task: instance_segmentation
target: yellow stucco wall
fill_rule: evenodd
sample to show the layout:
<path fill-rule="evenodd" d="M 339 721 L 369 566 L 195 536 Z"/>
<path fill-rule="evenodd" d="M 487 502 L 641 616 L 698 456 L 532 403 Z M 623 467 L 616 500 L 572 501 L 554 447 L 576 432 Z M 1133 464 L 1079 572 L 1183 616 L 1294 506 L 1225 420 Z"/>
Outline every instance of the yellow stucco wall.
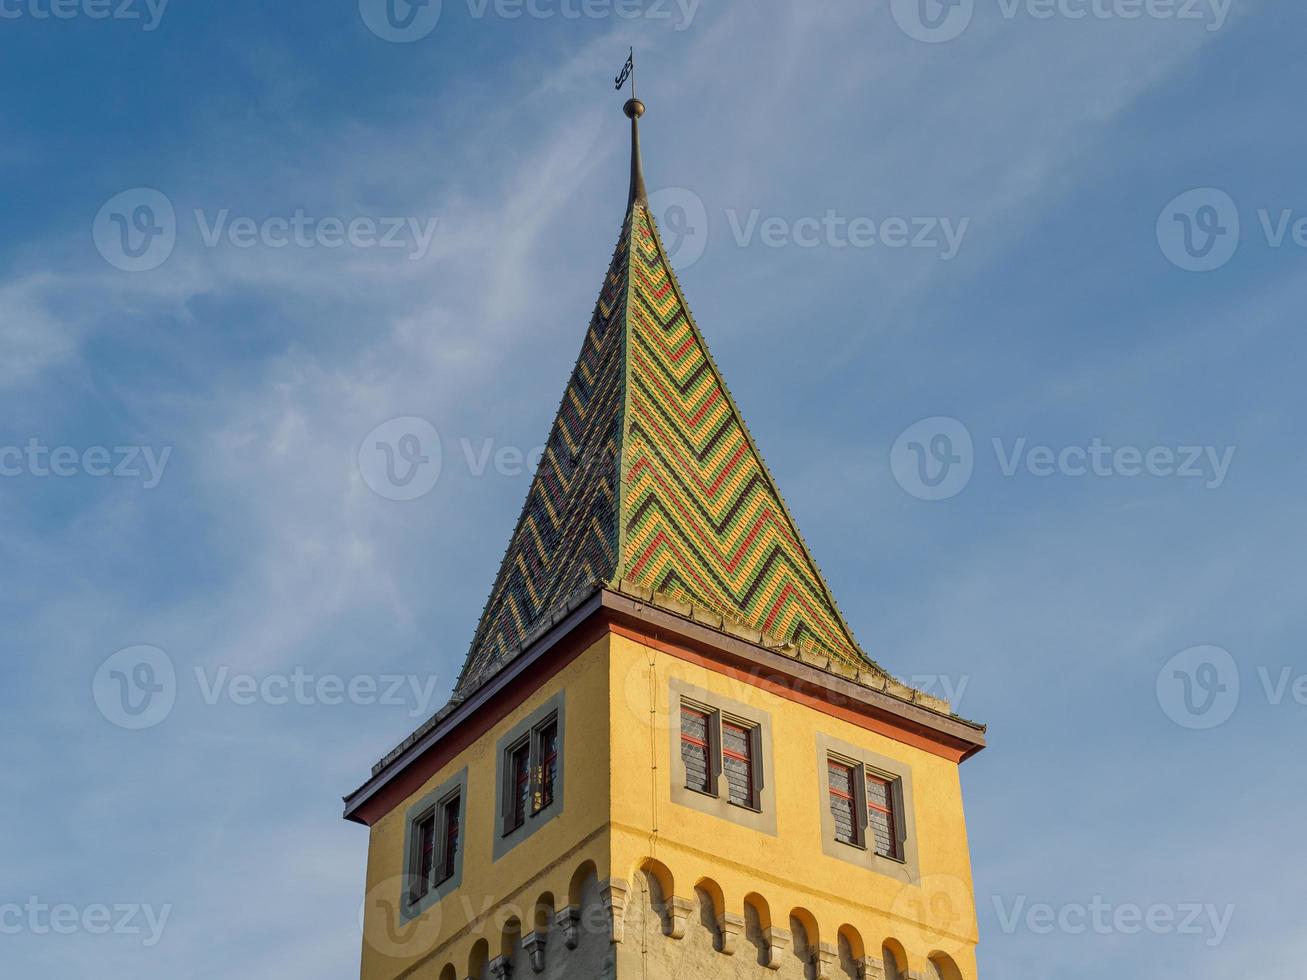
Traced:
<path fill-rule="evenodd" d="M 694 900 L 696 886 L 705 878 L 719 886 L 725 912 L 743 916 L 746 894 L 765 898 L 774 925 L 787 929 L 795 909 L 819 942 L 836 946 L 840 929 L 852 926 L 871 957 L 888 941 L 902 945 L 911 971 L 934 977 L 926 957 L 940 951 L 955 961 L 964 980 L 975 980 L 976 918 L 958 765 L 710 669 L 700 667 L 619 635 L 609 635 L 588 649 L 370 830 L 362 969 L 363 980 L 467 978 L 477 942 L 485 939 L 491 959 L 499 954 L 504 922 L 515 914 L 529 933 L 536 900 L 547 891 L 564 907 L 577 868 L 589 860 L 600 879 L 635 880 L 651 858 L 676 897 Z M 774 836 L 672 802 L 671 684 L 675 680 L 765 712 L 771 718 L 776 832 Z M 907 884 L 823 853 L 817 739 L 821 734 L 896 760 L 911 769 L 919 884 Z M 498 740 L 556 694 L 565 690 L 563 813 L 498 861 L 493 860 Z M 463 768 L 468 768 L 468 797 L 461 888 L 418 919 L 401 927 L 397 916 L 408 808 Z"/>
<path fill-rule="evenodd" d="M 364 912 L 362 980 L 389 980 L 420 964 L 409 976 L 437 980 L 445 963 L 453 963 L 459 978 L 468 976 L 467 964 L 476 940 L 487 937 L 492 959 L 499 953 L 498 942 L 504 923 L 515 913 L 530 931 L 532 910 L 542 893 L 552 893 L 559 908 L 566 905 L 571 878 L 581 862 L 592 859 L 601 878 L 607 875 L 609 847 L 606 833 L 609 793 L 608 743 L 610 738 L 607 637 L 578 657 L 479 740 L 428 779 L 421 788 L 371 827 Z M 565 691 L 566 709 L 562 751 L 564 755 L 564 811 L 499 860 L 493 860 L 494 837 L 499 825 L 495 811 L 498 774 L 497 743 L 507 732 L 560 691 Z M 405 865 L 404 845 L 408 808 L 465 767 L 468 771 L 468 796 L 463 839 L 462 887 L 413 922 L 400 926 L 398 916 Z"/>
<path fill-rule="evenodd" d="M 950 761 L 822 713 L 742 681 L 656 651 L 621 636 L 614 636 L 611 651 L 613 694 L 613 874 L 629 878 L 646 858 L 654 857 L 672 874 L 675 895 L 692 900 L 697 881 L 709 878 L 722 889 L 727 912 L 742 914 L 745 895 L 756 892 L 768 901 L 774 923 L 786 929 L 791 910 L 804 908 L 816 920 L 820 942 L 836 945 L 838 929 L 847 924 L 857 929 L 870 954 L 891 938 L 906 949 L 909 969 L 932 976 L 926 957 L 937 950 L 951 956 L 967 980 L 976 977 L 974 949 L 977 939 L 970 861 L 958 766 Z M 673 678 L 771 714 L 778 830 L 774 837 L 671 802 L 670 686 Z M 908 764 L 911 770 L 915 808 L 920 885 L 908 885 L 823 854 L 816 741 L 819 732 Z"/>

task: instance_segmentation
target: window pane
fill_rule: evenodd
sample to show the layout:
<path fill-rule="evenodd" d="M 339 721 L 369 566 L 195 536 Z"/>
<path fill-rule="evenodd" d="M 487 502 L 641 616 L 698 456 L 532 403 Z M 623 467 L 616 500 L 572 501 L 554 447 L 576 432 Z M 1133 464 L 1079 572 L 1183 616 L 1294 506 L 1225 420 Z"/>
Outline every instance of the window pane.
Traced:
<path fill-rule="evenodd" d="M 413 892 L 415 899 L 425 896 L 429 890 L 435 857 L 436 817 L 434 813 L 419 821 L 416 829 L 417 849 L 417 858 L 414 869 L 418 880 L 414 882 Z"/>
<path fill-rule="evenodd" d="M 681 712 L 681 754 L 685 765 L 688 788 L 707 793 L 711 791 L 709 756 L 709 718 L 707 714 L 684 706 Z"/>
<path fill-rule="evenodd" d="M 511 753 L 511 788 L 513 795 L 509 829 L 515 829 L 523 825 L 525 821 L 530 793 L 529 745 L 523 745 Z"/>
<path fill-rule="evenodd" d="M 540 780 L 538 809 L 548 808 L 554 801 L 554 786 L 557 773 L 558 753 L 558 730 L 556 722 L 552 722 L 539 732 L 539 742 L 538 757 L 540 761 Z"/>
<path fill-rule="evenodd" d="M 722 742 L 723 768 L 729 784 L 729 798 L 731 802 L 747 806 L 754 806 L 754 781 L 751 733 L 749 729 L 725 721 L 722 726 Z"/>
<path fill-rule="evenodd" d="M 445 834 L 445 847 L 441 872 L 441 882 L 452 878 L 455 872 L 457 852 L 460 842 L 460 827 L 459 823 L 460 801 L 457 797 L 446 803 L 444 810 Z"/>
<path fill-rule="evenodd" d="M 898 845 L 896 829 L 896 818 L 893 805 L 893 792 L 891 783 L 868 774 L 866 778 L 870 840 L 876 854 L 898 858 Z"/>
<path fill-rule="evenodd" d="M 837 840 L 846 843 L 857 844 L 856 806 L 855 797 L 854 771 L 852 767 L 833 761 L 828 764 L 829 774 L 828 778 L 831 810 L 835 824 L 835 835 Z"/>

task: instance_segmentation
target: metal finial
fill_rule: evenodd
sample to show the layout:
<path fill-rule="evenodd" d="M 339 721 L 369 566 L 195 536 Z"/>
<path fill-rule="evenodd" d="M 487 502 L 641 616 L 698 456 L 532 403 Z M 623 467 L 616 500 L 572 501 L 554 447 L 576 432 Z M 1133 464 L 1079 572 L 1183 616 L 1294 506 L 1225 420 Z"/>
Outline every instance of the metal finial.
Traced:
<path fill-rule="evenodd" d="M 628 211 L 637 203 L 647 203 L 647 194 L 642 169 L 639 138 L 638 121 L 645 113 L 646 107 L 636 96 L 634 70 L 634 51 L 631 47 L 628 58 L 622 70 L 615 80 L 615 86 L 619 91 L 629 79 L 631 86 L 631 98 L 627 100 L 623 107 L 624 114 L 632 121 L 631 179 Z"/>

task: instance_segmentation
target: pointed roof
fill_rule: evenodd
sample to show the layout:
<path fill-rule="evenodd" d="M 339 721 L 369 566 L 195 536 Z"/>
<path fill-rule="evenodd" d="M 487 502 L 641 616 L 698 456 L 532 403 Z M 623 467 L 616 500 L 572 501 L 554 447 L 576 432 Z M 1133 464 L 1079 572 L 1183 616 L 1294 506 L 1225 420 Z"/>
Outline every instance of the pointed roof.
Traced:
<path fill-rule="evenodd" d="M 625 221 L 593 315 L 540 464 L 483 613 L 455 691 L 456 700 L 467 696 L 519 653 L 526 638 L 581 595 L 626 583 L 714 612 L 795 651 L 811 648 L 857 669 L 884 673 L 857 645 L 753 441 L 692 316 L 671 267 L 647 200 L 640 156 L 638 122 L 645 106 L 633 98 L 624 106 L 632 126 L 631 186 Z"/>

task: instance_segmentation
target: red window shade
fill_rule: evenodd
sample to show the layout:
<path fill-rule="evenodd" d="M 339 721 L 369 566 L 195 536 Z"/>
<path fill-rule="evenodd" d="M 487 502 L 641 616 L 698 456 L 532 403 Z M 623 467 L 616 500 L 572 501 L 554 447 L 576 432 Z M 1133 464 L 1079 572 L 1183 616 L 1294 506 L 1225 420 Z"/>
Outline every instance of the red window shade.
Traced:
<path fill-rule="evenodd" d="M 460 799 L 456 797 L 446 803 L 444 808 L 445 828 L 445 844 L 441 872 L 441 882 L 446 881 L 454 876 L 456 867 L 456 858 L 459 845 L 460 833 Z"/>
<path fill-rule="evenodd" d="M 857 812 L 855 796 L 854 767 L 832 761 L 828 765 L 828 779 L 831 811 L 834 819 L 836 841 L 852 844 L 858 844 Z"/>
<path fill-rule="evenodd" d="M 728 782 L 730 802 L 745 806 L 754 806 L 754 780 L 752 734 L 748 728 L 728 722 L 722 722 L 722 766 Z"/>
<path fill-rule="evenodd" d="M 709 717 L 706 713 L 687 707 L 681 707 L 681 753 L 686 771 L 687 788 L 707 793 L 712 792 L 711 779 L 709 728 Z"/>
<path fill-rule="evenodd" d="M 512 798 L 509 829 L 515 829 L 523 825 L 525 821 L 530 797 L 530 745 L 526 744 L 513 751 L 511 759 Z"/>
<path fill-rule="evenodd" d="M 868 773 L 866 777 L 866 787 L 868 810 L 869 841 L 876 853 L 887 857 L 898 858 L 899 854 L 893 787 L 891 783 Z"/>
<path fill-rule="evenodd" d="M 430 889 L 435 857 L 436 827 L 436 815 L 433 813 L 419 821 L 417 828 L 418 850 L 415 872 L 417 878 L 413 886 L 414 900 L 424 897 Z"/>
<path fill-rule="evenodd" d="M 558 733 L 557 722 L 552 722 L 539 732 L 539 759 L 540 777 L 539 796 L 537 810 L 541 810 L 551 805 L 554 800 L 554 789 L 558 764 Z"/>

